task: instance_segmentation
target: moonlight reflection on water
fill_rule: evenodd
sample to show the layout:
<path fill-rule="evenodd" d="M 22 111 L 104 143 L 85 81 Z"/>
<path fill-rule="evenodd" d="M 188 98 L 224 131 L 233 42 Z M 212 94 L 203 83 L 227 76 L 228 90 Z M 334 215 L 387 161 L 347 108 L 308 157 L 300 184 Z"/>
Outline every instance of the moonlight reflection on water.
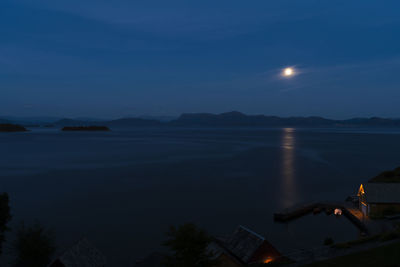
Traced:
<path fill-rule="evenodd" d="M 282 142 L 281 146 L 282 158 L 281 175 L 282 182 L 281 184 L 282 198 L 281 207 L 286 207 L 293 206 L 297 198 L 297 193 L 295 177 L 295 128 L 284 128 L 282 131 Z"/>

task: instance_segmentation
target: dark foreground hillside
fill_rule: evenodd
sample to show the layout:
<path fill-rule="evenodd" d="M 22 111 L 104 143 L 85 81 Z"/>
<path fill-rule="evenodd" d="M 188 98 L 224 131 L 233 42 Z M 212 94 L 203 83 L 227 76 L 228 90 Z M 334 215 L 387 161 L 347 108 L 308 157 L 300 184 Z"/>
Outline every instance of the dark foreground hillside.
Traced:
<path fill-rule="evenodd" d="M 329 260 L 307 265 L 307 267 L 315 267 L 332 266 L 349 267 L 360 266 L 365 267 L 388 266 L 400 266 L 400 243 L 394 243 L 389 245 L 368 250 L 345 256 L 344 256 Z"/>

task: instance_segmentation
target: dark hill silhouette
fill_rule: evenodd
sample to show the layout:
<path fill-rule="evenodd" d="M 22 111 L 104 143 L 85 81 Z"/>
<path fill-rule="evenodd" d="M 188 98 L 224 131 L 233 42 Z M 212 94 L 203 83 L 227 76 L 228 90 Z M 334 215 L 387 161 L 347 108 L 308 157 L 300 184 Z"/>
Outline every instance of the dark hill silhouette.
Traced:
<path fill-rule="evenodd" d="M 193 114 L 182 114 L 178 119 L 171 122 L 171 125 L 180 126 L 198 126 L 219 127 L 223 127 L 230 126 L 228 127 L 239 126 L 253 127 L 284 126 L 306 126 L 310 127 L 329 126 L 335 125 L 337 122 L 333 120 L 326 119 L 319 117 L 295 117 L 283 118 L 275 116 L 255 115 L 246 115 L 236 111 L 218 114 L 201 113 Z"/>
<path fill-rule="evenodd" d="M 385 171 L 381 173 L 377 176 L 369 180 L 369 182 L 376 183 L 400 183 L 400 167 L 397 168 L 389 171 Z"/>
<path fill-rule="evenodd" d="M 236 111 L 219 114 L 202 113 L 182 114 L 178 119 L 171 121 L 171 125 L 177 126 L 208 127 L 233 127 L 237 126 L 248 127 L 400 127 L 400 119 L 389 119 L 376 117 L 366 118 L 356 118 L 345 120 L 333 120 L 315 116 L 307 117 L 288 117 L 284 118 L 275 116 L 255 115 L 246 115 Z"/>
<path fill-rule="evenodd" d="M 258 115 L 247 115 L 237 111 L 218 114 L 204 113 L 191 113 L 183 114 L 178 118 L 169 122 L 152 119 L 136 118 L 123 118 L 114 120 L 102 121 L 87 121 L 81 120 L 63 119 L 54 123 L 58 127 L 71 126 L 79 126 L 102 125 L 109 127 L 157 127 L 161 126 L 178 127 L 400 127 L 400 119 L 391 119 L 375 117 L 367 118 L 355 118 L 344 120 L 334 120 L 316 116 L 306 117 L 285 117 Z"/>
<path fill-rule="evenodd" d="M 356 118 L 345 120 L 342 121 L 344 125 L 353 126 L 351 125 L 360 126 L 364 126 L 385 127 L 400 127 L 400 119 L 391 119 L 375 117 L 370 117 L 372 118 Z"/>
<path fill-rule="evenodd" d="M 0 124 L 10 124 L 13 123 L 9 120 L 0 118 Z"/>

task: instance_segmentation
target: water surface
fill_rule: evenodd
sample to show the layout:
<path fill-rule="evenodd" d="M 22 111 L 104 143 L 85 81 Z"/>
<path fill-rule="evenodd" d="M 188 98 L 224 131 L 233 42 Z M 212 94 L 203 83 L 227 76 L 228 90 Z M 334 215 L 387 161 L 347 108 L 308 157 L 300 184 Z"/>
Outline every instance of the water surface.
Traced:
<path fill-rule="evenodd" d="M 319 246 L 326 237 L 332 237 L 336 242 L 357 237 L 358 231 L 345 219 L 326 215 L 308 216 L 289 224 L 277 224 L 273 222 L 273 212 L 297 203 L 318 200 L 344 200 L 349 194 L 354 194 L 360 184 L 383 170 L 390 169 L 400 165 L 400 132 L 396 130 L 368 129 L 252 129 L 248 128 L 232 129 L 114 129 L 110 132 L 63 132 L 53 129 L 40 130 L 36 129 L 26 133 L 0 133 L 0 190 L 10 193 L 13 216 L 13 226 L 22 220 L 29 222 L 38 221 L 54 231 L 59 247 L 64 248 L 83 236 L 88 237 L 108 258 L 111 266 L 130 266 L 137 259 L 159 248 L 169 225 L 194 222 L 216 235 L 229 234 L 237 225 L 241 224 L 267 237 L 269 241 L 282 251 L 292 251 L 299 248 Z"/>

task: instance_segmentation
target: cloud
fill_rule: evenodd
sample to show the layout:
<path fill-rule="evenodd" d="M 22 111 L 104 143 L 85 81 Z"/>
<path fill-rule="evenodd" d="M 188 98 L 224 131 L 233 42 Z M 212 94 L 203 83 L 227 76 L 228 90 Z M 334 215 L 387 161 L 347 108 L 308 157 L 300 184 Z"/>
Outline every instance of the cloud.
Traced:
<path fill-rule="evenodd" d="M 286 87 L 281 89 L 282 92 L 285 92 L 302 89 L 309 89 L 318 88 L 322 90 L 327 89 L 331 89 L 339 87 L 344 88 L 354 86 L 360 86 L 369 87 L 371 85 L 371 79 L 385 87 L 386 80 L 384 77 L 393 72 L 400 72 L 400 56 L 393 56 L 389 58 L 366 60 L 341 64 L 324 65 L 316 67 L 306 67 L 300 69 L 301 73 L 298 80 L 292 82 L 296 85 L 291 84 Z"/>
<path fill-rule="evenodd" d="M 279 4 L 271 2 L 267 4 L 263 1 L 257 1 L 250 4 L 245 4 L 241 1 L 222 1 L 218 3 L 214 1 L 207 3 L 180 1 L 169 1 L 167 5 L 165 1 L 154 1 L 138 2 L 121 0 L 117 1 L 79 1 L 73 0 L 66 2 L 43 0 L 38 0 L 34 2 L 25 0 L 16 0 L 22 5 L 47 10 L 72 14 L 87 19 L 116 26 L 126 30 L 132 30 L 151 33 L 166 37 L 176 37 L 189 36 L 197 40 L 229 38 L 252 32 L 256 32 L 266 24 L 271 24 L 309 18 L 313 15 L 307 12 L 308 5 L 300 6 L 304 12 L 299 12 L 284 1 Z"/>

